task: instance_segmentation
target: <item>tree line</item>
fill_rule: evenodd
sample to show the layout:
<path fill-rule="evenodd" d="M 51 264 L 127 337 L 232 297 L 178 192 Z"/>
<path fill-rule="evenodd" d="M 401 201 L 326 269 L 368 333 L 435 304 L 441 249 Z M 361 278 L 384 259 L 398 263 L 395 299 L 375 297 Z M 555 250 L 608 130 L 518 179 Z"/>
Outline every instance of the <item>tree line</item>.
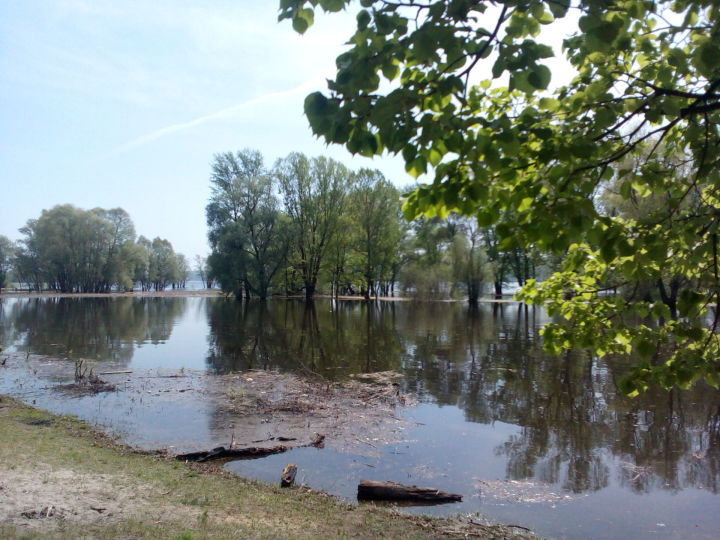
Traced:
<path fill-rule="evenodd" d="M 43 210 L 39 218 L 29 220 L 20 231 L 24 237 L 15 243 L 0 235 L 0 286 L 8 284 L 11 276 L 13 281 L 24 284 L 32 291 L 49 290 L 66 293 L 101 293 L 132 290 L 137 285 L 143 290 L 163 290 L 169 286 L 176 288 L 184 287 L 190 269 L 185 256 L 175 252 L 170 241 L 157 237 L 151 240 L 143 236 L 137 237 L 133 223 L 127 212 L 121 208 L 107 209 L 97 208 L 86 210 L 68 204 L 56 206 L 49 210 Z"/>
<path fill-rule="evenodd" d="M 477 302 L 487 282 L 492 282 L 495 295 L 503 295 L 503 283 L 514 280 L 521 285 L 538 275 L 538 270 L 550 262 L 532 249 L 503 250 L 498 247 L 492 227 L 481 228 L 476 220 L 452 214 L 446 220 L 419 218 L 409 223 L 403 218 L 401 193 L 380 171 L 367 169 L 353 171 L 333 159 L 292 153 L 268 169 L 260 151 L 245 149 L 235 153 L 227 152 L 215 156 L 210 177 L 211 197 L 206 209 L 209 242 L 212 250 L 205 272 L 219 283 L 223 290 L 240 298 L 254 296 L 265 298 L 272 294 L 303 295 L 309 300 L 319 291 L 333 295 L 360 295 L 366 298 L 402 294 L 431 298 L 466 296 L 470 302 Z M 206 265 L 200 260 L 198 270 L 203 270 Z"/>

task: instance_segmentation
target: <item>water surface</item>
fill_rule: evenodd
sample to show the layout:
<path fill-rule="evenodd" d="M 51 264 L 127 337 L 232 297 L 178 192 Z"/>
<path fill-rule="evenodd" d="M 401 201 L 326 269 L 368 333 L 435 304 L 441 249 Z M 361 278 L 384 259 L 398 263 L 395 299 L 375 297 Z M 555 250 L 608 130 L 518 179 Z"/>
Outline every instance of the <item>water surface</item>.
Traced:
<path fill-rule="evenodd" d="M 367 440 L 367 452 L 343 453 L 330 449 L 305 448 L 261 460 L 232 462 L 228 468 L 250 477 L 276 482 L 283 465 L 291 461 L 299 465 L 298 481 L 353 499 L 359 479 L 388 480 L 435 487 L 465 495 L 461 504 L 407 509 L 437 514 L 479 512 L 499 521 L 530 527 L 539 534 L 561 538 L 715 538 L 720 527 L 718 488 L 720 477 L 720 393 L 702 385 L 692 391 L 650 392 L 633 400 L 618 393 L 617 383 L 628 367 L 618 360 L 593 358 L 583 352 L 550 358 L 542 353 L 537 329 L 546 319 L 541 311 L 516 304 L 485 304 L 474 310 L 460 303 L 378 303 L 318 301 L 313 310 L 296 301 L 240 304 L 220 298 L 21 298 L 0 300 L 0 343 L 9 350 L 74 359 L 92 359 L 114 369 L 127 368 L 139 373 L 173 369 L 200 370 L 219 375 L 251 369 L 273 369 L 340 380 L 356 373 L 395 370 L 405 375 L 401 391 L 418 395 L 420 405 L 400 411 L 408 426 L 400 443 Z M 34 382 L 17 371 L 0 371 L 0 391 L 14 394 L 53 410 L 73 413 L 123 435 L 128 442 L 142 446 L 209 446 L 226 443 L 227 421 L 221 408 L 198 393 L 181 402 L 171 399 L 130 403 L 122 391 L 97 396 L 75 397 L 52 391 L 52 384 L 66 379 L 73 372 L 69 361 L 60 369 L 53 365 L 40 369 Z M 188 389 L 203 382 L 188 377 Z"/>

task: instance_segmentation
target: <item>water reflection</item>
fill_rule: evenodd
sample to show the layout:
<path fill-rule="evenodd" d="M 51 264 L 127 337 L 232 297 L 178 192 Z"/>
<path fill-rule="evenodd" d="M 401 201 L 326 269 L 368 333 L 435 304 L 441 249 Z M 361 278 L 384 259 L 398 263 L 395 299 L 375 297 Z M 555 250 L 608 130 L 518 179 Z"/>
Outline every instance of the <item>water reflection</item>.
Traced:
<path fill-rule="evenodd" d="M 215 372 L 224 373 L 249 369 L 267 369 L 271 368 L 315 374 L 334 380 L 355 373 L 382 371 L 400 368 L 401 338 L 395 329 L 394 320 L 396 308 L 394 303 L 370 304 L 355 302 L 325 302 L 317 304 L 307 304 L 302 301 L 237 303 L 233 301 L 208 302 L 209 344 L 207 363 Z"/>
<path fill-rule="evenodd" d="M 619 487 L 627 493 L 675 492 L 694 487 L 717 495 L 720 481 L 720 393 L 702 384 L 691 391 L 651 391 L 633 400 L 618 393 L 617 382 L 628 367 L 619 359 L 599 359 L 580 352 L 552 358 L 542 353 L 537 330 L 546 319 L 541 311 L 515 304 L 482 305 L 473 309 L 458 303 L 441 303 L 322 301 L 311 307 L 301 301 L 241 302 L 207 298 L 89 299 L 64 298 L 10 300 L 0 304 L 0 337 L 1 343 L 38 354 L 130 361 L 140 344 L 169 342 L 151 352 L 157 367 L 176 361 L 180 350 L 195 350 L 211 371 L 221 373 L 251 369 L 277 369 L 339 379 L 354 373 L 397 369 L 405 374 L 404 391 L 417 393 L 426 404 L 459 407 L 467 424 L 482 427 L 501 423 L 518 428 L 494 445 L 494 458 L 503 458 L 505 470 L 497 473 L 505 479 L 539 481 L 575 493 L 587 494 Z M 449 456 L 459 451 L 462 440 L 442 441 Z M 178 320 L 184 317 L 186 325 L 181 335 L 171 333 Z"/>
<path fill-rule="evenodd" d="M 169 340 L 175 321 L 186 311 L 188 298 L 70 298 L 62 297 L 57 298 L 34 298 L 9 302 L 7 306 L 0 306 L 5 322 L 0 328 L 13 327 L 3 331 L 0 342 L 34 354 L 126 362 L 131 360 L 137 346 L 145 343 L 158 344 Z"/>
<path fill-rule="evenodd" d="M 302 302 L 240 304 L 220 301 L 207 304 L 210 328 L 208 364 L 219 373 L 253 368 L 295 370 L 336 378 L 352 373 L 398 369 L 406 375 L 405 391 L 418 393 L 424 401 L 461 407 L 468 422 L 487 424 L 502 422 L 522 428 L 495 449 L 496 455 L 506 457 L 506 478 L 516 480 L 538 480 L 578 494 L 605 489 L 615 476 L 619 485 L 638 493 L 660 489 L 672 492 L 692 486 L 717 493 L 720 476 L 720 393 L 703 385 L 691 391 L 653 391 L 631 400 L 618 392 L 616 383 L 628 367 L 618 360 L 598 359 L 577 351 L 557 358 L 542 353 L 537 329 L 546 320 L 539 310 L 513 304 L 473 307 L 450 303 L 402 303 L 368 304 L 355 302 L 323 303 L 309 307 Z"/>

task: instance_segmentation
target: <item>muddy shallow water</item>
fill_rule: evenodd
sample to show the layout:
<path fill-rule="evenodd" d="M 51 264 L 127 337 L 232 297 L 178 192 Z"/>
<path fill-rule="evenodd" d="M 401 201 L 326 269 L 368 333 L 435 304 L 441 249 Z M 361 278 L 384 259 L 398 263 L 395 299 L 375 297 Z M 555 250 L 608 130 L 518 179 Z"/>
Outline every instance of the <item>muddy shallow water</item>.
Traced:
<path fill-rule="evenodd" d="M 529 527 L 541 535 L 563 538 L 715 538 L 720 527 L 720 393 L 702 386 L 690 392 L 651 392 L 633 401 L 619 394 L 615 385 L 627 368 L 621 362 L 578 354 L 557 358 L 542 355 L 536 330 L 545 319 L 541 312 L 514 304 L 482 305 L 476 311 L 454 303 L 384 303 L 369 307 L 359 302 L 319 301 L 313 310 L 301 302 L 283 301 L 242 305 L 219 298 L 16 298 L 0 300 L 0 342 L 10 356 L 0 371 L 0 390 L 54 411 L 75 414 L 122 436 L 129 443 L 144 448 L 164 447 L 178 453 L 237 442 L 266 441 L 279 436 L 305 441 L 317 431 L 326 435 L 326 448 L 300 448 L 258 460 L 230 462 L 226 467 L 243 475 L 276 483 L 286 462 L 299 465 L 297 481 L 353 500 L 359 479 L 386 480 L 432 487 L 463 494 L 463 503 L 406 509 L 435 514 L 481 512 L 498 521 Z M 72 391 L 74 368 L 80 358 L 97 373 L 132 371 L 99 375 L 116 390 L 96 394 Z M 364 382 L 357 374 L 397 371 L 401 378 Z"/>

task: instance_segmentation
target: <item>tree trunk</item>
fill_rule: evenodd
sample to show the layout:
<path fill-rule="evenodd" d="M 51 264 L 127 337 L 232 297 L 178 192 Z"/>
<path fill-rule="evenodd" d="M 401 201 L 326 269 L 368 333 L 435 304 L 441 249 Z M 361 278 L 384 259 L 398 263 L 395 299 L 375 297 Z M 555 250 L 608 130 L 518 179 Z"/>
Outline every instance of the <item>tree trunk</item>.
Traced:
<path fill-rule="evenodd" d="M 309 302 L 313 301 L 315 293 L 315 284 L 313 283 L 307 283 L 306 281 L 305 288 L 305 297 L 307 302 Z"/>

